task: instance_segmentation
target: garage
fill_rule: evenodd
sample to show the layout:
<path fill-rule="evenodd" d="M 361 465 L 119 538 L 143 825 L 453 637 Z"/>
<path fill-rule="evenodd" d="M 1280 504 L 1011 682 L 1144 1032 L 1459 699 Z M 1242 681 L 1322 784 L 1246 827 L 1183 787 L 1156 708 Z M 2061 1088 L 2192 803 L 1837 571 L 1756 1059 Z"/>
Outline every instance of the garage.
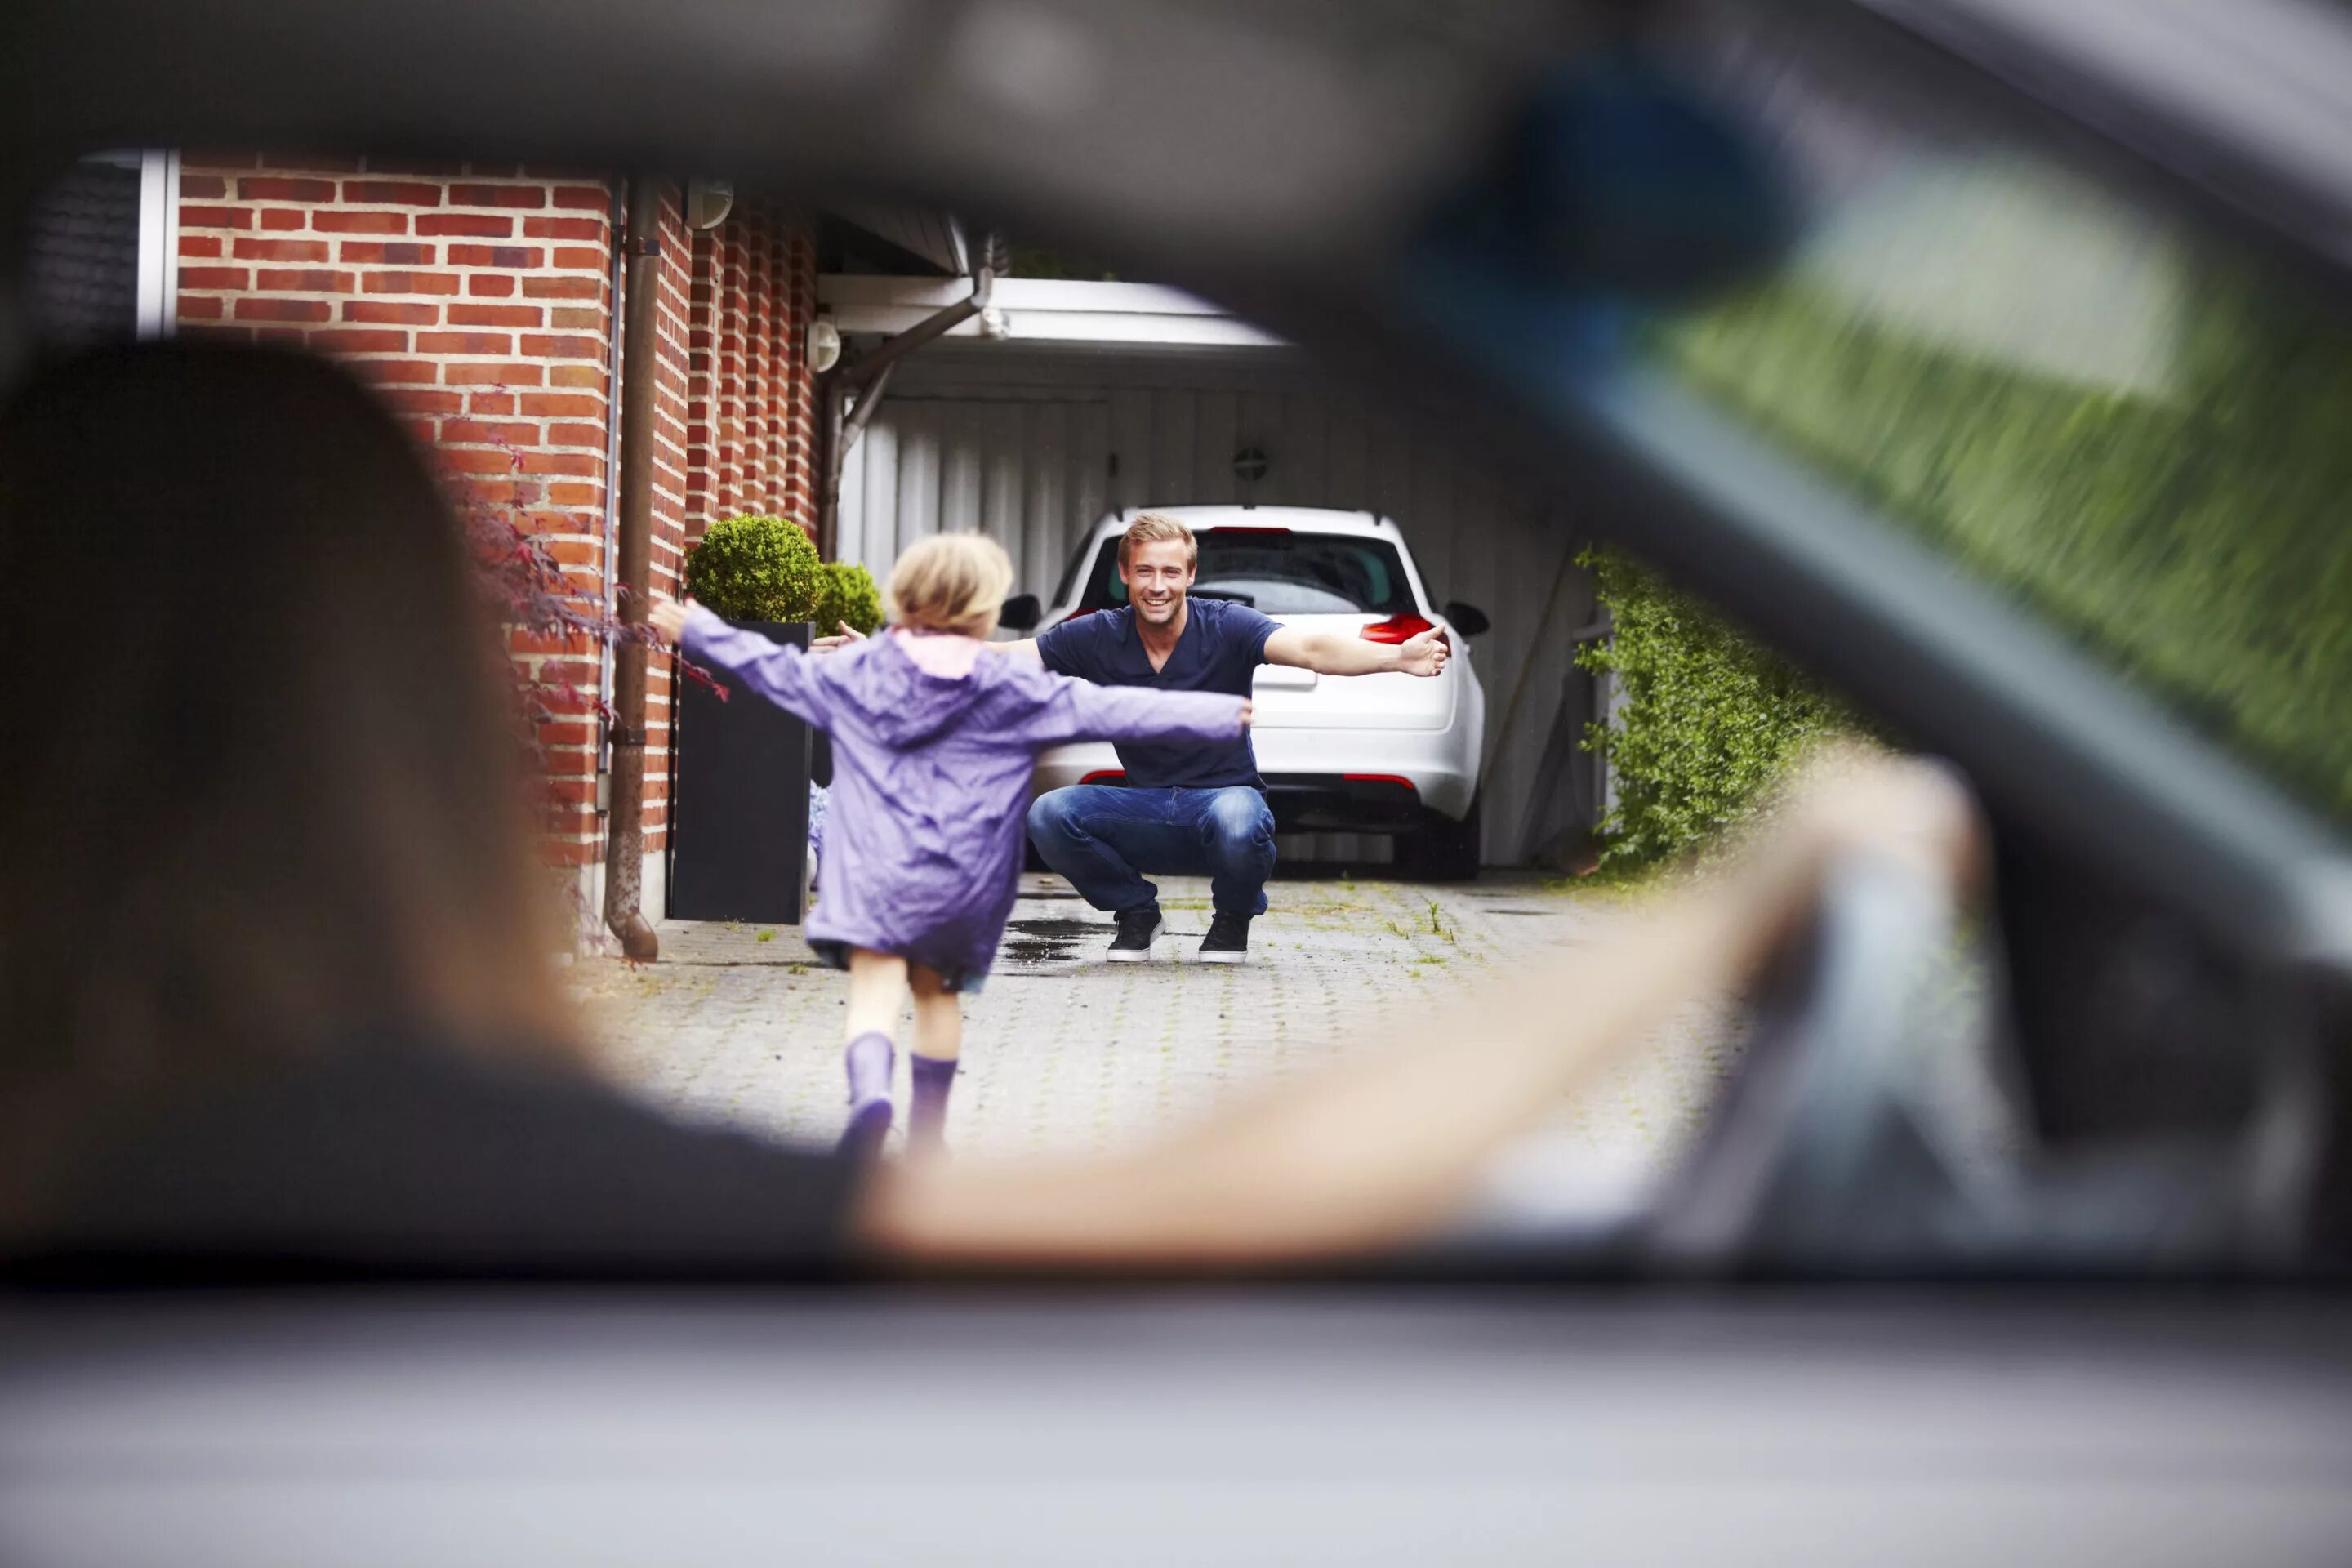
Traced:
<path fill-rule="evenodd" d="M 906 544 L 935 531 L 981 531 L 1004 544 L 1019 573 L 1018 590 L 1048 597 L 1078 541 L 1108 510 L 1193 504 L 1256 504 L 1375 510 L 1405 532 L 1433 601 L 1458 599 L 1485 609 L 1494 624 L 1470 648 L 1487 701 L 1483 860 L 1492 866 L 1563 865 L 1580 847 L 1601 811 L 1604 784 L 1597 761 L 1576 743 L 1596 711 L 1595 683 L 1570 662 L 1575 642 L 1596 629 L 1592 585 L 1573 560 L 1579 531 L 1560 507 L 1424 431 L 1408 415 L 1368 405 L 1283 344 L 1184 294 L 1148 285 L 1011 278 L 997 283 L 992 310 L 901 363 L 843 465 L 837 551 L 883 577 Z M 969 291 L 960 279 L 826 275 L 818 296 L 845 338 L 902 331 Z M 1391 845 L 1376 835 L 1288 835 L 1286 858 L 1370 866 L 1387 862 Z"/>

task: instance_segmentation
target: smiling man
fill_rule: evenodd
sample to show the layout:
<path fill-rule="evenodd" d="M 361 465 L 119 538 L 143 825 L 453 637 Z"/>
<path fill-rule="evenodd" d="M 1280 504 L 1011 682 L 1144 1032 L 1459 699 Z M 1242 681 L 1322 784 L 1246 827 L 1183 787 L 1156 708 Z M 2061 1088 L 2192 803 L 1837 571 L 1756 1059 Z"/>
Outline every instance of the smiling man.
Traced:
<path fill-rule="evenodd" d="M 1095 907 L 1113 913 L 1118 930 L 1108 956 L 1117 963 L 1146 960 L 1162 924 L 1155 887 L 1145 874 L 1207 875 L 1214 912 L 1199 956 L 1208 962 L 1237 963 L 1246 956 L 1250 921 L 1265 909 L 1265 885 L 1275 865 L 1274 824 L 1248 734 L 1221 744 L 1119 744 L 1125 786 L 1082 784 L 1048 792 L 1031 806 L 1028 831 L 1042 858 Z M 1190 596 L 1199 555 L 1192 530 L 1172 518 L 1138 515 L 1120 540 L 1119 572 L 1129 603 L 1066 621 L 1009 651 L 1035 654 L 1050 670 L 1101 683 L 1250 695 L 1255 668 L 1262 663 L 1287 665 L 1334 677 L 1398 671 L 1431 678 L 1444 668 L 1450 648 L 1435 628 L 1397 645 L 1288 628 L 1238 601 Z"/>

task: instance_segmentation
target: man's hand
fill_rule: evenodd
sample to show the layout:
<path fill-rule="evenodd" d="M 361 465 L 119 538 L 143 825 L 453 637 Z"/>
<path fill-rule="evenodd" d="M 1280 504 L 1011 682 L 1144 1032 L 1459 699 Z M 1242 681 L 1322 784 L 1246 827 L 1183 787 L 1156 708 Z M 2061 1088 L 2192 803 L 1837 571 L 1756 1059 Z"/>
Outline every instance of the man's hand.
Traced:
<path fill-rule="evenodd" d="M 829 654 L 860 641 L 866 640 L 866 634 L 857 631 L 844 621 L 837 621 L 838 633 L 813 638 L 808 650 L 813 654 Z"/>
<path fill-rule="evenodd" d="M 1238 726 L 1239 731 L 1245 732 L 1253 726 L 1254 702 L 1245 699 L 1240 710 Z"/>
<path fill-rule="evenodd" d="M 1433 627 L 1404 642 L 1399 648 L 1398 668 L 1407 674 L 1426 678 L 1439 675 L 1450 658 L 1450 647 L 1444 631 Z"/>
<path fill-rule="evenodd" d="M 675 647 L 679 643 L 689 608 L 694 602 L 689 599 L 683 604 L 658 591 L 652 593 L 647 622 L 665 645 Z"/>

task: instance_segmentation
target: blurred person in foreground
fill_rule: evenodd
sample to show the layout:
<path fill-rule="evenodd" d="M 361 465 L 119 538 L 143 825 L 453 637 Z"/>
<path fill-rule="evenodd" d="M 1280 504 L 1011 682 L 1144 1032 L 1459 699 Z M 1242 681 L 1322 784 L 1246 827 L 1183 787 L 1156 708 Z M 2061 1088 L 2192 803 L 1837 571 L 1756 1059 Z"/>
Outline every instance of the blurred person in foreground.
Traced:
<path fill-rule="evenodd" d="M 1340 1062 L 1128 1154 L 1017 1164 L 862 1162 L 669 1121 L 597 1081 L 558 976 L 566 927 L 533 855 L 502 661 L 456 519 L 394 422 L 336 370 L 278 353 L 175 345 L 110 351 L 48 372 L 0 412 L 0 663 L 13 744 L 0 797 L 0 1247 L 19 1268 L 415 1273 L 825 1272 L 845 1266 L 1221 1267 L 1360 1253 L 1411 1244 L 1445 1226 L 1496 1150 L 1690 997 L 1738 983 L 1805 914 L 1830 858 L 1854 848 L 1906 857 L 1957 877 L 1974 854 L 1970 809 L 1940 772 L 1871 763 L 1799 797 L 1734 867 L 1547 970 L 1394 1020 L 1406 1047 Z"/>

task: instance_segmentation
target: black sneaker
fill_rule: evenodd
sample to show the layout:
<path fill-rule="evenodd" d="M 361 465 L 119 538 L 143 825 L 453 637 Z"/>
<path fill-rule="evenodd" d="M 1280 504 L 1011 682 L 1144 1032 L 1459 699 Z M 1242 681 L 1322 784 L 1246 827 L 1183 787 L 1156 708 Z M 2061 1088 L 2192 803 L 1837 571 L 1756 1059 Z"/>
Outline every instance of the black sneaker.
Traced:
<path fill-rule="evenodd" d="M 1118 911 L 1115 917 L 1118 932 L 1108 952 L 1108 961 L 1115 963 L 1136 963 L 1150 960 L 1154 938 L 1161 925 L 1161 914 L 1157 906 L 1151 905 L 1139 910 Z"/>
<path fill-rule="evenodd" d="M 1232 963 L 1243 962 L 1247 956 L 1250 917 L 1232 915 L 1220 912 L 1213 916 L 1209 931 L 1198 950 L 1201 962 Z"/>

